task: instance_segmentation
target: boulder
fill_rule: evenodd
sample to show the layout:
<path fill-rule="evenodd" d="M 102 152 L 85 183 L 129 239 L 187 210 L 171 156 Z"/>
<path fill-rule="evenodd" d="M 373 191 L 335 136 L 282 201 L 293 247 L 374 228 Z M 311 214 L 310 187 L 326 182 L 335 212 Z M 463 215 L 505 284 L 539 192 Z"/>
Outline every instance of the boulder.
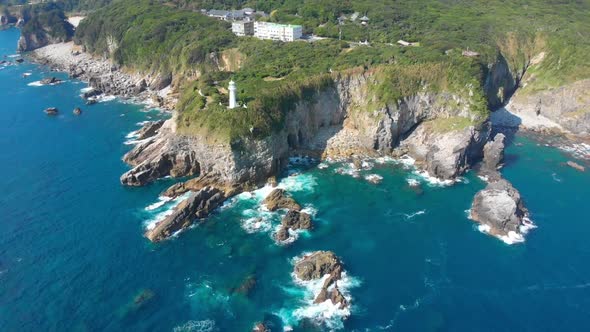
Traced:
<path fill-rule="evenodd" d="M 264 200 L 262 203 L 271 211 L 275 211 L 279 209 L 288 209 L 297 211 L 301 211 L 301 206 L 292 198 L 286 194 L 285 190 L 278 188 L 272 191 Z"/>
<path fill-rule="evenodd" d="M 145 235 L 151 242 L 158 242 L 168 238 L 175 233 L 191 226 L 195 220 L 205 218 L 225 200 L 225 194 L 219 189 L 212 187 L 206 187 L 192 195 L 177 206 L 170 215 L 160 222 L 152 229 L 147 231 Z"/>
<path fill-rule="evenodd" d="M 297 278 L 305 281 L 322 278 L 325 274 L 336 274 L 339 280 L 340 275 L 339 274 L 342 269 L 342 263 L 333 252 L 327 251 L 317 251 L 300 259 L 295 265 L 294 271 Z"/>
<path fill-rule="evenodd" d="M 471 218 L 475 221 L 489 226 L 491 234 L 502 236 L 507 235 L 511 231 L 520 234 L 520 226 L 523 225 L 523 219 L 528 218 L 528 211 L 524 205 L 519 192 L 507 181 L 503 179 L 488 184 L 487 187 L 477 193 L 474 198 L 471 209 Z"/>
<path fill-rule="evenodd" d="M 80 115 L 82 114 L 82 110 L 81 109 L 77 107 L 77 108 L 74 109 L 73 112 L 74 115 Z"/>

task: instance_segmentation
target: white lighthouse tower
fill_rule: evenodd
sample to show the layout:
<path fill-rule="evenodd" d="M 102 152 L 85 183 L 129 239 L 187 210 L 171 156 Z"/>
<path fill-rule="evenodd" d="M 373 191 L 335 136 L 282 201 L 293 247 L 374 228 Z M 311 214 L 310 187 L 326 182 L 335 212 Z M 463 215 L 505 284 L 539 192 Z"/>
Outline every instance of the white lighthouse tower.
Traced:
<path fill-rule="evenodd" d="M 235 83 L 232 79 L 229 83 L 229 109 L 233 109 L 237 107 L 236 98 L 237 88 Z"/>

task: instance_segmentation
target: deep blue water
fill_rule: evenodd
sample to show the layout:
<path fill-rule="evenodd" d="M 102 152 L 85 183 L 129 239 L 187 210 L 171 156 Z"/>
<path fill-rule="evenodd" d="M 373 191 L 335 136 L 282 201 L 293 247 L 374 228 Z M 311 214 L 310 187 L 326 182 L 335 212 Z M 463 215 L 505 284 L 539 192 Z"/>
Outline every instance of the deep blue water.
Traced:
<path fill-rule="evenodd" d="M 291 279 L 292 258 L 312 250 L 332 250 L 344 260 L 353 313 L 343 326 L 344 330 L 369 331 L 578 331 L 590 329 L 590 233 L 587 205 L 590 176 L 562 165 L 569 157 L 556 150 L 519 136 L 509 148 L 504 175 L 520 190 L 538 227 L 528 235 L 525 243 L 509 246 L 499 240 L 480 233 L 466 215 L 474 194 L 485 185 L 471 173 L 464 182 L 448 187 L 429 186 L 423 179 L 420 192 L 408 187 L 407 179 L 416 176 L 400 165 L 386 163 L 362 174 L 375 173 L 384 177 L 380 185 L 334 172 L 339 164 L 323 169 L 314 167 L 300 175 L 284 179 L 282 183 L 304 207 L 317 211 L 314 230 L 303 234 L 290 246 L 279 246 L 271 239 L 271 229 L 248 229 L 248 219 L 263 216 L 274 228 L 281 216 L 260 212 L 258 198 L 239 196 L 201 225 L 187 231 L 176 238 L 154 246 L 142 236 L 147 223 L 169 208 L 172 203 L 147 211 L 146 207 L 158 202 L 158 194 L 173 182 L 165 180 L 143 188 L 121 187 L 118 177 L 129 168 L 120 159 L 130 146 L 124 144 L 128 133 L 138 128 L 138 122 L 167 116 L 154 110 L 115 101 L 85 107 L 79 95 L 85 84 L 71 80 L 57 86 L 39 87 L 26 85 L 54 73 L 30 63 L 0 69 L 0 175 L 0 331 L 249 331 L 257 320 L 274 320 L 273 331 L 281 330 L 280 324 L 293 325 L 296 330 L 314 330 L 296 325 L 303 310 L 313 311 L 306 301 L 306 290 Z M 18 30 L 0 31 L 0 57 L 14 53 Z M 248 295 L 231 292 L 251 276 L 257 283 Z M 52 105 L 62 110 L 58 117 L 47 117 L 41 110 Z M 82 105 L 84 114 L 77 118 L 70 111 Z M 147 300 L 134 302 L 141 293 Z M 31 72 L 33 76 L 22 78 L 24 72 Z"/>

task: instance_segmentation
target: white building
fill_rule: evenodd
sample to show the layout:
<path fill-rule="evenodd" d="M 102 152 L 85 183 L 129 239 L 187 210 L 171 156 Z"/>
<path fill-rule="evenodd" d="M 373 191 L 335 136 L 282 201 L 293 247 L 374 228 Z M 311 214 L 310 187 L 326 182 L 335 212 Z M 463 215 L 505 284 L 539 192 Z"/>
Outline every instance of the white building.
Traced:
<path fill-rule="evenodd" d="M 229 88 L 228 86 L 229 94 L 229 109 L 233 109 L 237 107 L 236 96 L 237 91 L 237 87 L 234 81 L 232 79 L 229 83 Z"/>
<path fill-rule="evenodd" d="M 254 34 L 254 22 L 250 21 L 235 21 L 233 22 L 232 23 L 232 31 L 235 35 L 240 36 L 253 36 Z"/>
<path fill-rule="evenodd" d="M 281 24 L 266 22 L 260 22 L 256 21 L 258 22 L 254 22 L 254 36 L 260 39 L 266 39 L 283 41 L 287 42 L 296 40 L 301 38 L 303 29 L 300 25 Z"/>

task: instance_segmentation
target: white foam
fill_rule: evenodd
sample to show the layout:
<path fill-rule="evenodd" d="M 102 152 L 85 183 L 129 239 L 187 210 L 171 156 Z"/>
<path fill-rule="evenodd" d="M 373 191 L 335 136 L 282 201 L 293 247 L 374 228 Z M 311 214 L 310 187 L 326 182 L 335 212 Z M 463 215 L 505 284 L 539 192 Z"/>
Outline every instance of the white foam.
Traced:
<path fill-rule="evenodd" d="M 28 86 L 35 87 L 39 87 L 48 85 L 52 86 L 64 83 L 66 81 L 60 81 L 53 83 L 48 84 L 44 84 L 40 81 L 35 81 L 27 84 Z"/>
<path fill-rule="evenodd" d="M 422 215 L 426 213 L 426 210 L 421 210 L 408 214 L 404 214 L 404 215 L 408 220 L 420 215 Z"/>
<path fill-rule="evenodd" d="M 28 77 L 32 75 L 32 73 L 31 72 L 27 72 L 23 74 L 24 77 Z"/>
<path fill-rule="evenodd" d="M 147 211 L 151 211 L 155 210 L 159 208 L 168 202 L 172 200 L 173 199 L 168 197 L 162 196 L 160 196 L 158 201 L 152 204 L 148 205 L 145 209 Z"/>
<path fill-rule="evenodd" d="M 11 55 L 7 55 L 8 58 L 16 58 L 22 56 L 19 54 L 15 54 Z"/>
<path fill-rule="evenodd" d="M 39 87 L 44 85 L 40 82 L 42 81 L 33 81 L 35 82 L 31 82 L 26 85 L 33 87 Z"/>
<path fill-rule="evenodd" d="M 418 187 L 420 185 L 420 181 L 414 178 L 407 178 L 406 181 L 410 187 Z"/>
<path fill-rule="evenodd" d="M 84 93 L 94 91 L 94 88 L 89 86 L 84 88 L 83 88 L 79 91 L 82 93 Z"/>
<path fill-rule="evenodd" d="M 452 185 L 457 181 L 454 180 L 443 180 L 436 177 L 430 175 L 427 171 L 423 170 L 422 171 L 418 170 L 416 170 L 412 173 L 419 176 L 429 185 L 435 187 L 444 187 Z"/>
<path fill-rule="evenodd" d="M 366 181 L 376 184 L 380 184 L 383 179 L 383 177 L 379 175 L 375 174 L 369 174 L 364 177 Z"/>
<path fill-rule="evenodd" d="M 162 212 L 157 213 L 151 218 L 143 222 L 146 230 L 151 230 L 156 227 L 158 223 L 168 216 L 172 214 L 176 206 L 185 199 L 190 196 L 191 192 L 188 192 L 174 199 L 170 199 L 162 204 L 160 204 L 164 198 L 161 198 L 156 202 L 149 205 L 144 210 L 148 211 L 155 211 L 160 209 L 164 207 L 165 208 Z M 159 206 L 153 207 L 159 204 Z M 151 208 L 150 210 L 147 208 Z"/>
<path fill-rule="evenodd" d="M 327 169 L 329 167 L 328 163 L 324 162 L 320 163 L 317 166 L 318 169 Z"/>
<path fill-rule="evenodd" d="M 308 319 L 317 323 L 325 325 L 330 330 L 343 329 L 343 320 L 351 315 L 351 309 L 350 305 L 341 309 L 339 304 L 333 304 L 329 299 L 321 303 L 314 304 L 314 301 L 321 290 L 323 285 L 329 274 L 327 274 L 320 279 L 305 281 L 298 279 L 295 274 L 292 274 L 293 281 L 299 290 L 295 289 L 283 288 L 286 292 L 298 298 L 303 305 L 293 310 L 282 309 L 278 314 L 286 326 L 294 325 L 304 319 Z M 341 278 L 338 282 L 338 287 L 340 291 L 350 304 L 352 300 L 350 293 L 350 289 L 360 286 L 360 281 L 352 277 L 348 276 L 346 272 L 342 272 Z M 328 289 L 333 289 L 333 285 Z"/>
<path fill-rule="evenodd" d="M 496 237 L 504 242 L 509 245 L 515 244 L 517 243 L 521 243 L 525 241 L 525 235 L 532 229 L 537 227 L 528 217 L 523 218 L 523 223 L 519 227 L 519 232 L 510 231 L 505 235 L 497 235 Z M 481 232 L 487 234 L 491 234 L 491 227 L 486 224 L 481 224 L 476 227 Z"/>

